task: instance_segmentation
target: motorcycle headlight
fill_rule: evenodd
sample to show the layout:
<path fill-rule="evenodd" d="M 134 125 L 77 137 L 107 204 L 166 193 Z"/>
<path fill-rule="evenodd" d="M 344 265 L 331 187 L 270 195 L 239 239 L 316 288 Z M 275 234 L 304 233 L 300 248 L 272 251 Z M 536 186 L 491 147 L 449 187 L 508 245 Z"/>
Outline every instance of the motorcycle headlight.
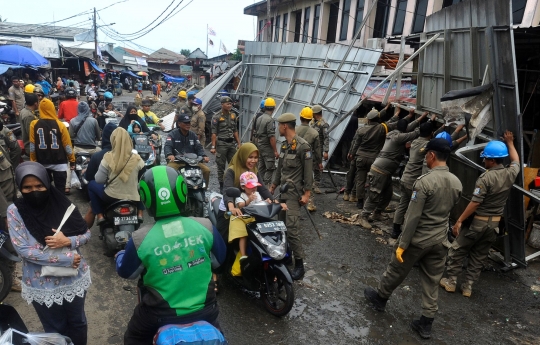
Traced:
<path fill-rule="evenodd" d="M 286 253 L 286 237 L 285 233 L 282 232 L 283 236 L 283 240 L 282 241 L 279 245 L 275 245 L 268 242 L 261 234 L 256 231 L 253 231 L 253 232 L 255 236 L 264 247 L 266 250 L 269 256 L 276 260 L 281 260 L 285 257 Z"/>
<path fill-rule="evenodd" d="M 197 169 L 190 169 L 182 172 L 185 178 L 193 178 L 202 176 L 202 174 L 201 170 Z"/>

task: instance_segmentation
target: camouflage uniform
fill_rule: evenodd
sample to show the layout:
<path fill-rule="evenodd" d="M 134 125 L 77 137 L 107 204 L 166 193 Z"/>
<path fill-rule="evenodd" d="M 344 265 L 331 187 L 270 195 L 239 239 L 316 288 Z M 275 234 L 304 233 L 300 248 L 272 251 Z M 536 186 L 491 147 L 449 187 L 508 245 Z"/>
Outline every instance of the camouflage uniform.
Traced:
<path fill-rule="evenodd" d="M 199 139 L 199 140 L 203 146 L 204 147 L 206 143 L 205 130 L 206 115 L 205 114 L 201 109 L 191 117 L 191 131 L 192 131 L 198 135 Z"/>
<path fill-rule="evenodd" d="M 322 158 L 324 152 L 329 153 L 329 135 L 328 133 L 329 125 L 322 116 L 321 119 L 317 121 L 313 118 L 310 123 L 310 127 L 314 128 L 319 134 L 319 141 L 322 146 L 321 146 L 319 154 Z M 318 190 L 321 180 L 322 172 L 319 170 L 318 163 L 316 167 L 314 162 L 313 170 L 314 174 L 314 189 Z"/>
<path fill-rule="evenodd" d="M 216 162 L 218 170 L 218 180 L 222 185 L 225 167 L 227 162 L 230 162 L 236 151 L 234 133 L 238 133 L 237 124 L 237 115 L 232 112 L 227 112 L 223 110 L 219 110 L 213 117 L 211 131 L 217 136 L 216 147 Z"/>

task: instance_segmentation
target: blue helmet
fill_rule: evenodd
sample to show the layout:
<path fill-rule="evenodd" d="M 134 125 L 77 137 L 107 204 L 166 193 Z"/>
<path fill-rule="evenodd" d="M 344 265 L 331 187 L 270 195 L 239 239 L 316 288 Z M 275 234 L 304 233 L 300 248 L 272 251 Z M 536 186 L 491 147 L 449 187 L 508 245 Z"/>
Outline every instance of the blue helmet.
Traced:
<path fill-rule="evenodd" d="M 263 99 L 260 104 L 260 109 L 264 109 L 265 107 L 265 99 Z"/>
<path fill-rule="evenodd" d="M 451 148 L 452 146 L 452 139 L 450 133 L 449 135 L 446 131 L 440 132 L 442 133 L 437 134 L 435 138 L 441 138 L 447 140 Z"/>
<path fill-rule="evenodd" d="M 112 100 L 114 96 L 113 95 L 111 92 L 108 91 L 104 93 L 104 97 L 105 99 L 109 99 Z"/>
<path fill-rule="evenodd" d="M 187 99 L 194 99 L 197 92 L 193 91 L 191 91 L 187 93 Z"/>
<path fill-rule="evenodd" d="M 502 142 L 500 141 L 491 141 L 486 145 L 485 150 L 481 152 L 480 157 L 482 158 L 486 158 L 490 159 L 495 158 L 503 158 L 508 156 L 509 155 L 507 146 Z"/>
<path fill-rule="evenodd" d="M 230 95 L 228 91 L 224 89 L 220 91 L 217 93 L 221 96 L 219 97 L 229 97 Z"/>

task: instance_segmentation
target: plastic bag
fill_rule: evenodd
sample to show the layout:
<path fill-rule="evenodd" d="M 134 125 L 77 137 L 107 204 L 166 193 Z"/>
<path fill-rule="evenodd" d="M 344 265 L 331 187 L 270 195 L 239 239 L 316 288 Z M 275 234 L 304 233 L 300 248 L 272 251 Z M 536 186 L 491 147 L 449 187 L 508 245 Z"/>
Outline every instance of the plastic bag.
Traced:
<path fill-rule="evenodd" d="M 71 174 L 71 187 L 79 189 L 81 188 L 81 183 L 75 171 L 72 171 Z"/>
<path fill-rule="evenodd" d="M 73 345 L 70 339 L 57 333 L 31 333 L 25 334 L 18 331 L 10 328 L 0 337 L 0 345 L 13 345 L 13 334 L 19 334 L 23 336 L 24 342 L 33 345 Z"/>
<path fill-rule="evenodd" d="M 190 324 L 178 325 L 167 325 L 160 328 L 154 338 L 153 344 L 158 345 L 176 345 L 180 344 L 215 345 L 226 345 L 227 342 L 220 331 L 210 324 L 204 321 L 199 321 Z"/>

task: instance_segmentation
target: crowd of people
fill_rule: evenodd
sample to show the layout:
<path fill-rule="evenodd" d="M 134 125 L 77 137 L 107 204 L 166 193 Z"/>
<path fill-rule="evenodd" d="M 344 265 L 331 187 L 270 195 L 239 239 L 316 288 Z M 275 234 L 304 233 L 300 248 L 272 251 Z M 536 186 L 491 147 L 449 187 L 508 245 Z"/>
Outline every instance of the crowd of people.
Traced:
<path fill-rule="evenodd" d="M 143 101 L 141 110 L 130 105 L 118 124 L 101 121 L 112 104 L 105 94 L 83 101 L 68 87 L 65 91 L 67 98 L 56 107 L 41 86 L 35 85 L 32 91 L 26 89 L 16 115 L 22 127 L 23 153 L 11 132 L 0 132 L 0 187 L 4 193 L 0 211 L 11 236 L 12 251 L 23 258 L 22 285 L 16 276 L 13 290 L 21 292 L 24 299 L 33 305 L 46 331 L 70 336 L 76 345 L 86 344 L 87 323 L 84 313 L 84 302 L 90 282 L 90 269 L 78 249 L 90 240 L 90 227 L 103 221 L 103 206 L 124 198 L 138 202 L 138 219 L 142 223 L 144 209 L 157 221 L 135 232 L 124 250 L 115 255 L 119 276 L 133 279 L 141 275 L 144 294 L 130 321 L 124 338 L 126 344 L 147 344 L 159 327 L 169 322 L 182 323 L 204 320 L 219 328 L 217 303 L 218 281 L 212 271 L 224 261 L 225 242 L 238 249 L 237 274 L 241 274 L 247 262 L 246 223 L 238 218 L 247 204 L 271 202 L 278 186 L 291 185 L 280 197 L 293 259 L 291 275 L 294 280 L 303 279 L 305 253 L 300 228 L 300 209 L 305 206 L 310 212 L 317 209 L 314 194 L 321 193 L 322 164 L 329 159 L 329 126 L 324 118 L 322 105 L 301 109 L 299 126 L 296 114 L 284 113 L 275 118 L 276 101 L 270 97 L 262 101 L 259 112 L 254 115 L 251 142 L 241 143 L 238 133 L 238 116 L 232 110 L 233 100 L 227 96 L 221 97 L 221 109 L 212 116 L 210 154 L 215 155 L 220 192 L 232 187 L 243 190 L 239 199 L 223 195 L 215 229 L 207 219 L 182 217 L 187 188 L 175 156 L 192 152 L 204 158 L 200 166 L 208 187 L 210 178 L 209 159 L 205 150 L 205 118 L 201 101 L 192 92 L 180 91 L 173 128 L 167 135 L 164 148 L 167 165 L 151 168 L 139 179 L 144 162 L 134 151 L 130 133 L 147 133 L 150 123 L 164 129 L 159 118 L 150 109 L 151 101 Z M 507 130 L 502 141 L 489 142 L 481 155 L 487 170 L 477 181 L 472 200 L 452 228 L 456 240 L 450 245 L 447 235 L 450 212 L 463 194 L 461 182 L 449 171 L 446 162 L 451 152 L 465 140 L 461 125 L 452 131 L 424 113 L 415 119 L 414 109 L 402 118 L 398 107 L 390 118 L 388 106 L 379 112 L 373 108 L 366 116 L 366 123 L 357 130 L 347 158 L 353 162 L 347 176 L 344 200 L 355 203 L 359 210 L 361 227 L 371 228 L 371 222 L 384 220 L 392 195 L 392 176 L 402 162 L 406 149 L 410 155 L 400 180 L 401 199 L 394 214 L 392 237 L 396 238 L 395 253 L 376 289 L 366 288 L 365 297 L 377 309 L 383 311 L 387 301 L 415 264 L 419 263 L 422 286 L 422 316 L 411 325 L 423 337 L 428 339 L 436 311 L 439 285 L 449 292 L 455 291 L 464 258 L 469 255 L 466 281 L 460 286 L 464 296 L 471 296 L 473 283 L 478 280 L 481 268 L 498 231 L 498 225 L 511 187 L 520 169 L 519 157 L 513 145 L 513 134 Z M 70 209 L 70 175 L 75 163 L 75 153 L 83 150 L 93 153 L 85 175 L 92 207 L 85 216 Z M 39 274 L 45 266 L 71 268 L 70 275 L 60 270 L 48 277 Z M 186 245 L 163 251 L 154 248 L 173 245 L 186 239 Z M 189 281 L 192 287 L 189 291 L 179 291 L 176 287 Z M 27 154 L 30 161 L 20 164 L 21 154 Z M 68 220 L 59 232 L 58 227 L 65 214 Z M 509 155 L 511 163 L 507 168 L 501 164 Z M 195 244 L 199 245 L 197 257 L 193 255 Z M 447 277 L 443 278 L 447 254 Z M 211 265 L 211 252 L 217 260 Z M 171 202 L 162 202 L 165 194 Z M 16 199 L 17 189 L 23 197 Z"/>

